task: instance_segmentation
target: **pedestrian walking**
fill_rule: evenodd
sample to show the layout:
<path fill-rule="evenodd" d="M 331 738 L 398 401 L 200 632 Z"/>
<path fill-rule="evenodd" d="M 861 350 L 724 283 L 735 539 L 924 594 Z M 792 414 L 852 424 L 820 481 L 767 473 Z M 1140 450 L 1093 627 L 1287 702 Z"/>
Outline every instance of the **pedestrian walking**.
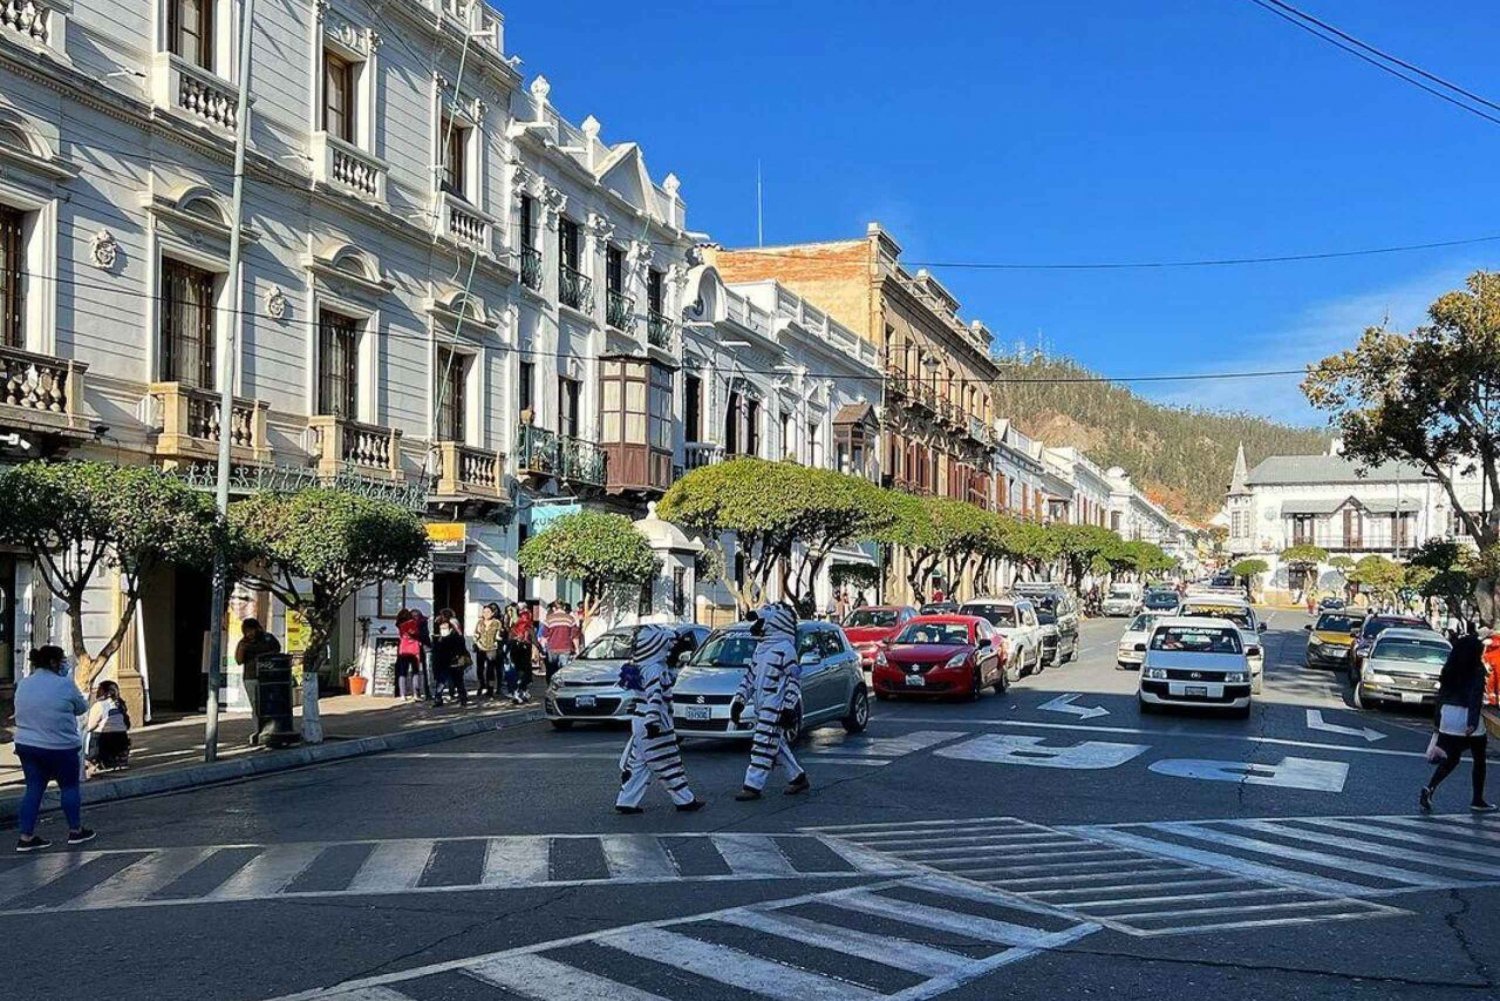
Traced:
<path fill-rule="evenodd" d="M 52 843 L 34 833 L 43 796 L 48 785 L 55 781 L 59 788 L 61 804 L 68 826 L 68 845 L 77 845 L 92 840 L 96 834 L 81 823 L 81 737 L 77 718 L 89 711 L 89 705 L 66 669 L 63 650 L 53 644 L 38 648 L 30 657 L 31 673 L 17 684 L 14 697 L 15 751 L 22 768 L 25 786 L 18 812 L 19 837 L 15 851 L 25 853 L 48 848 Z"/>
<path fill-rule="evenodd" d="M 422 648 L 418 615 L 408 608 L 404 607 L 398 611 L 395 622 L 398 635 L 398 651 L 395 665 L 396 681 L 396 696 L 410 702 L 421 695 L 422 663 Z"/>
<path fill-rule="evenodd" d="M 261 725 L 258 700 L 258 676 L 259 662 L 262 657 L 281 653 L 281 645 L 274 635 L 265 630 L 256 618 L 248 617 L 241 621 L 241 638 L 236 646 L 235 659 L 242 669 L 243 681 L 250 707 L 252 726 L 249 744 L 259 744 Z"/>
<path fill-rule="evenodd" d="M 130 742 L 129 733 L 131 723 L 128 710 L 121 696 L 118 685 L 112 681 L 105 681 L 96 686 L 94 702 L 90 706 L 85 726 L 85 760 L 95 770 L 114 770 L 128 767 Z"/>
<path fill-rule="evenodd" d="M 473 637 L 474 657 L 478 686 L 476 697 L 497 698 L 504 670 L 501 632 L 503 628 L 499 607 L 496 603 L 491 602 L 482 606 Z"/>
<path fill-rule="evenodd" d="M 579 652 L 581 631 L 568 602 L 554 601 L 545 622 L 544 647 L 548 677 L 564 666 L 568 659 Z"/>
<path fill-rule="evenodd" d="M 1485 693 L 1485 670 L 1482 657 L 1483 647 L 1471 622 L 1468 630 L 1455 640 L 1440 674 L 1435 734 L 1431 753 L 1438 757 L 1437 766 L 1430 780 L 1419 792 L 1419 806 L 1422 812 L 1431 812 L 1433 795 L 1439 785 L 1457 766 L 1464 750 L 1470 754 L 1472 790 L 1470 809 L 1477 813 L 1493 812 L 1497 809 L 1484 799 L 1487 740 L 1481 717 Z"/>
<path fill-rule="evenodd" d="M 742 801 L 759 799 L 773 769 L 779 762 L 789 780 L 784 793 L 792 796 L 810 788 L 808 777 L 792 753 L 788 733 L 795 725 L 801 701 L 800 668 L 796 645 L 797 613 L 786 603 L 772 603 L 752 615 L 751 634 L 759 639 L 755 651 L 730 709 L 731 720 L 736 724 L 747 707 L 755 713 L 755 727 L 750 758 L 742 789 L 735 798 Z"/>
<path fill-rule="evenodd" d="M 689 788 L 675 733 L 672 710 L 672 695 L 675 678 L 674 654 L 678 653 L 676 633 L 664 626 L 652 624 L 638 627 L 633 635 L 629 661 L 622 667 L 620 682 L 630 701 L 631 734 L 620 760 L 621 784 L 615 807 L 618 812 L 632 815 L 644 812 L 640 805 L 652 780 L 660 782 L 680 812 L 695 812 L 705 805 Z"/>
<path fill-rule="evenodd" d="M 535 621 L 529 607 L 524 605 L 517 608 L 509 630 L 509 649 L 515 677 L 512 692 L 512 701 L 517 705 L 532 701 L 530 687 L 533 679 L 534 667 L 537 650 Z"/>
<path fill-rule="evenodd" d="M 435 687 L 434 705 L 442 705 L 444 688 L 465 708 L 469 704 L 464 674 L 471 661 L 465 640 L 454 612 L 448 608 L 438 611 L 435 619 L 436 635 L 433 641 L 430 657 Z"/>

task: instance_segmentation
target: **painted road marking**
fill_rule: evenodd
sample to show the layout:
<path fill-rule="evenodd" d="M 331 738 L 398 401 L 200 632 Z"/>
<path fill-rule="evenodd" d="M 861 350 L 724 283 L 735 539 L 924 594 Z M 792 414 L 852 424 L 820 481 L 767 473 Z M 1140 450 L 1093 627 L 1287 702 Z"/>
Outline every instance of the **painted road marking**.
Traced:
<path fill-rule="evenodd" d="M 1109 715 L 1109 711 L 1099 706 L 1083 707 L 1072 705 L 1075 700 L 1081 697 L 1081 693 L 1069 693 L 1057 697 L 1037 707 L 1039 710 L 1065 713 L 1085 719 L 1089 719 Z"/>
<path fill-rule="evenodd" d="M 844 842 L 811 835 L 712 834 L 527 836 L 193 847 L 155 850 L 109 850 L 23 858 L 0 870 L 0 915 L 282 898 L 329 897 L 600 884 L 888 876 L 908 870 L 881 854 Z M 215 873 L 195 872 L 193 893 L 160 893 L 217 853 L 232 849 L 245 856 L 234 868 Z M 441 848 L 479 842 L 467 872 L 431 871 Z M 559 854 L 554 850 L 561 843 L 591 842 L 607 870 L 602 875 L 577 870 L 576 853 Z M 675 858 L 661 838 L 698 840 L 707 850 L 691 859 Z M 336 873 L 337 855 L 368 848 L 352 876 Z M 62 881 L 93 861 L 100 873 L 89 886 L 74 887 Z M 818 846 L 816 861 L 798 863 L 800 843 Z M 25 899 L 55 886 L 51 898 L 41 903 Z M 295 889 L 302 877 L 312 877 L 317 889 Z"/>
<path fill-rule="evenodd" d="M 820 757 L 835 757 L 844 755 L 872 757 L 902 757 L 968 735 L 966 731 L 917 730 L 896 737 L 874 738 L 861 735 L 848 735 L 841 732 L 827 731 L 815 731 L 811 736 L 813 745 L 808 753 Z"/>
<path fill-rule="evenodd" d="M 740 995 L 775 1001 L 921 1001 L 936 998 L 1011 963 L 1065 947 L 1100 929 L 1098 925 L 948 878 L 921 876 L 614 928 L 368 978 L 284 997 L 277 1001 L 410 1001 L 440 988 L 427 979 L 453 973 L 531 1001 L 673 1001 L 686 995 L 705 997 L 699 980 L 731 986 Z M 639 979 L 642 965 L 677 971 L 645 988 Z M 818 967 L 828 956 L 840 959 L 838 975 Z M 725 942 L 723 927 L 743 930 L 745 939 Z M 795 961 L 788 958 L 788 945 L 798 948 Z M 893 975 L 905 986 L 892 987 Z"/>
<path fill-rule="evenodd" d="M 1306 726 L 1310 729 L 1335 733 L 1343 735 L 1363 737 L 1367 742 L 1373 742 L 1385 739 L 1386 734 L 1368 727 L 1351 727 L 1327 722 L 1323 718 L 1322 711 L 1315 709 L 1306 709 Z"/>
<path fill-rule="evenodd" d="M 935 751 L 938 756 L 989 763 L 1067 769 L 1108 769 L 1124 764 L 1149 750 L 1149 745 L 1090 741 L 1064 747 L 1042 746 L 1044 737 L 1028 735 L 988 734 Z"/>
<path fill-rule="evenodd" d="M 1134 936 L 1160 936 L 1222 929 L 1271 926 L 1379 917 L 1405 912 L 1361 899 L 1360 885 L 1313 877 L 1289 877 L 1275 866 L 1248 864 L 1214 866 L 1210 853 L 1181 852 L 1167 859 L 1150 838 L 1112 828 L 1054 829 L 1009 818 L 990 821 L 1000 837 L 1011 837 L 1021 829 L 1047 837 L 1044 850 L 1032 850 L 1039 842 L 971 843 L 934 853 L 927 843 L 947 829 L 970 831 L 986 822 L 963 820 L 915 822 L 905 828 L 894 825 L 811 829 L 914 864 L 981 885 L 1013 898 L 1075 914 L 1079 918 Z"/>
<path fill-rule="evenodd" d="M 1249 785 L 1271 786 L 1323 792 L 1340 793 L 1344 787 L 1349 767 L 1346 763 L 1294 757 L 1286 757 L 1274 764 L 1193 759 L 1164 759 L 1152 763 L 1147 767 L 1154 773 L 1190 779 L 1233 782 Z"/>

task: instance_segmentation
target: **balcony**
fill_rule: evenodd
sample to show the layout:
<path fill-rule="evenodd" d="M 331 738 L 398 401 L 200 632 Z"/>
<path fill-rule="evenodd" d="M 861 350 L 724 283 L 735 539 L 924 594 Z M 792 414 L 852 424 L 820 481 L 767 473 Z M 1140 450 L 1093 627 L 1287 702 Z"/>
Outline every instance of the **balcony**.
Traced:
<path fill-rule="evenodd" d="M 93 421 L 82 410 L 86 364 L 8 347 L 0 347 L 0 385 L 4 388 L 0 401 L 0 425 L 11 428 L 81 437 L 89 433 Z"/>
<path fill-rule="evenodd" d="M 909 384 L 907 375 L 899 369 L 893 366 L 886 370 L 886 386 L 893 395 L 904 396 L 909 393 Z"/>
<path fill-rule="evenodd" d="M 647 324 L 647 342 L 652 346 L 666 350 L 671 350 L 672 346 L 674 327 L 672 321 L 660 313 L 653 310 L 648 313 Z"/>
<path fill-rule="evenodd" d="M 609 326 L 626 333 L 631 333 L 634 329 L 634 299 L 615 289 L 608 289 L 606 301 L 606 320 Z"/>
<path fill-rule="evenodd" d="M 574 268 L 564 264 L 560 268 L 560 277 L 559 298 L 564 305 L 591 315 L 595 309 L 591 279 Z"/>
<path fill-rule="evenodd" d="M 540 478 L 555 477 L 563 481 L 595 486 L 604 486 L 607 478 L 607 459 L 603 450 L 596 444 L 524 423 L 518 430 L 515 457 L 517 475 L 528 475 Z"/>
<path fill-rule="evenodd" d="M 157 52 L 153 58 L 151 74 L 152 100 L 157 106 L 189 117 L 206 126 L 225 132 L 234 132 L 237 124 L 237 91 L 232 83 L 169 52 Z"/>
<path fill-rule="evenodd" d="M 478 448 L 452 441 L 439 441 L 436 447 L 437 466 L 434 498 L 438 500 L 504 502 L 509 499 L 504 484 L 505 453 Z"/>
<path fill-rule="evenodd" d="M 191 387 L 179 382 L 160 382 L 150 384 L 148 391 L 155 413 L 158 436 L 153 453 L 158 459 L 176 462 L 206 462 L 216 460 L 223 431 L 221 399 L 219 392 Z M 267 438 L 267 404 L 256 400 L 234 399 L 228 431 L 232 458 L 236 464 L 267 464 L 273 459 Z"/>
<path fill-rule="evenodd" d="M 384 162 L 361 149 L 323 130 L 312 133 L 311 150 L 315 180 L 343 191 L 364 201 L 384 206 L 387 169 Z"/>
<path fill-rule="evenodd" d="M 439 235 L 458 245 L 483 255 L 490 255 L 492 246 L 492 227 L 488 217 L 462 198 L 443 190 L 439 195 Z"/>
<path fill-rule="evenodd" d="M 491 51 L 498 56 L 504 53 L 503 17 L 481 0 L 433 0 L 434 7 L 441 13 L 457 21 L 461 27 L 472 33 L 472 38 L 475 45 Z"/>
<path fill-rule="evenodd" d="M 724 446 L 716 443 L 702 442 L 687 442 L 684 447 L 685 468 L 691 470 L 718 464 L 724 461 L 725 453 Z"/>
<path fill-rule="evenodd" d="M 541 252 L 533 247 L 523 247 L 520 256 L 521 265 L 520 276 L 525 287 L 536 292 L 540 292 L 544 282 L 543 261 Z"/>
<path fill-rule="evenodd" d="M 309 418 L 308 424 L 311 446 L 318 475 L 332 479 L 342 473 L 352 473 L 367 477 L 397 480 L 402 479 L 400 444 L 402 433 L 396 429 L 362 423 L 329 415 L 320 415 Z"/>
<path fill-rule="evenodd" d="M 0 30 L 32 44 L 47 47 L 60 54 L 66 53 L 65 36 L 66 19 L 62 12 L 39 0 L 0 0 Z"/>

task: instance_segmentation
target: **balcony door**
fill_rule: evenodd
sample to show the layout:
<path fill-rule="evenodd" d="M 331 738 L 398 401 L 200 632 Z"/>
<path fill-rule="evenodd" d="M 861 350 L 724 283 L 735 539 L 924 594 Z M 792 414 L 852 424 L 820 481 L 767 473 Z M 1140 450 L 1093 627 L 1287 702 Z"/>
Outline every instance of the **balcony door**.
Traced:
<path fill-rule="evenodd" d="M 0 339 L 6 347 L 25 348 L 24 299 L 25 252 L 23 213 L 5 206 L 0 206 Z"/>
<path fill-rule="evenodd" d="M 215 28 L 214 21 L 214 7 L 217 0 L 167 0 L 167 39 L 169 51 L 184 60 L 205 70 L 214 71 Z"/>
<path fill-rule="evenodd" d="M 323 309 L 319 317 L 319 338 L 317 366 L 318 386 L 317 410 L 320 415 L 329 415 L 348 420 L 357 419 L 358 385 L 358 348 L 359 320 Z"/>
<path fill-rule="evenodd" d="M 215 386 L 215 275 L 170 259 L 162 261 L 160 313 L 160 380 L 168 382 L 178 382 L 192 388 L 211 389 Z"/>

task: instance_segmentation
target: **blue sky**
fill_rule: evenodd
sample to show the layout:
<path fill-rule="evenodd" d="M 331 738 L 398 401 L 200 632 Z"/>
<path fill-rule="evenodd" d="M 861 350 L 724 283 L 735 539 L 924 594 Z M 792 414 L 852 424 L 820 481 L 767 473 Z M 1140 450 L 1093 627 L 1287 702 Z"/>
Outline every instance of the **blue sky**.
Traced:
<path fill-rule="evenodd" d="M 756 160 L 763 164 L 767 244 L 846 238 L 878 219 L 902 242 L 907 260 L 1057 262 L 1238 257 L 1367 248 L 1500 234 L 1500 127 L 1451 107 L 1298 30 L 1245 0 L 1078 0 L 906 3 L 878 0 L 647 1 L 626 6 L 583 0 L 504 2 L 508 49 L 551 80 L 553 101 L 574 122 L 594 113 L 608 141 L 639 140 L 653 175 L 679 174 L 692 226 L 731 246 L 754 244 Z M 1496 244 L 1331 261 L 1238 268 L 1097 272 L 939 270 L 940 277 L 1004 345 L 1038 340 L 1110 376 L 1296 367 L 1344 346 L 1384 316 L 1409 327 L 1433 297 L 1500 255 Z M 1297 5 L 1367 41 L 1500 102 L 1500 77 L 1492 51 L 1500 16 L 1483 0 L 1303 0 Z M 1155 399 L 1252 411 L 1299 423 L 1322 423 L 1302 402 L 1294 377 L 1240 382 L 1136 385 Z"/>

